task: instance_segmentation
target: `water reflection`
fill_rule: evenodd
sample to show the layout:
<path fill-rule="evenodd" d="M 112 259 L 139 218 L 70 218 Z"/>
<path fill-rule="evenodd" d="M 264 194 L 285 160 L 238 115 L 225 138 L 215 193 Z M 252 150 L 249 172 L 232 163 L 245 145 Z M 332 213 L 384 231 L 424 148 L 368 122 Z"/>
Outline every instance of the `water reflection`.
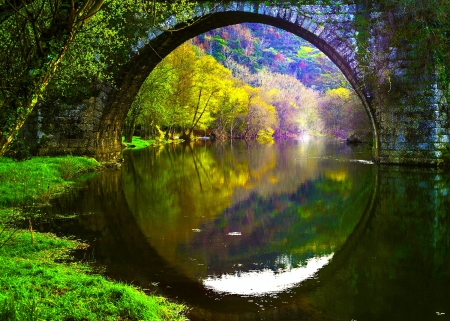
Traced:
<path fill-rule="evenodd" d="M 127 155 L 128 159 L 123 170 L 124 192 L 132 214 L 148 241 L 164 260 L 195 282 L 202 282 L 210 289 L 225 293 L 264 295 L 278 289 L 283 291 L 314 275 L 311 266 L 323 266 L 344 243 L 359 221 L 373 189 L 371 167 L 353 164 L 344 157 L 341 162 L 310 158 L 324 154 L 325 144 L 314 142 L 308 144 L 295 142 L 282 142 L 281 144 L 249 146 L 243 143 L 238 143 L 211 148 L 197 148 L 178 146 L 161 150 L 149 149 Z M 243 289 L 244 282 L 263 278 L 268 292 L 263 291 L 263 287 Z M 241 290 L 228 288 L 231 282 L 241 282 Z M 286 277 L 294 278 L 287 283 Z M 306 269 L 309 277 L 304 277 Z"/>
<path fill-rule="evenodd" d="M 56 213 L 83 214 L 76 219 L 57 222 L 53 228 L 89 241 L 91 247 L 81 256 L 105 266 L 107 275 L 168 296 L 191 307 L 188 317 L 192 320 L 399 320 L 448 320 L 450 316 L 450 215 L 450 175 L 433 170 L 396 167 L 381 167 L 354 160 L 370 160 L 370 155 L 357 147 L 335 144 L 283 142 L 269 146 L 255 146 L 240 144 L 216 146 L 167 147 L 128 152 L 122 171 L 102 173 L 89 181 L 83 188 L 54 201 L 50 210 Z M 258 278 L 256 283 L 245 282 Z"/>
<path fill-rule="evenodd" d="M 284 269 L 278 269 L 275 271 L 266 268 L 262 270 L 251 270 L 247 272 L 238 271 L 233 274 L 224 274 L 220 276 L 211 276 L 203 280 L 205 287 L 220 293 L 234 294 L 250 296 L 262 296 L 274 293 L 279 293 L 289 289 L 312 277 L 331 260 L 333 254 L 320 257 L 309 258 L 302 266 L 293 268 L 291 264 L 291 258 L 284 254 L 278 258 L 283 264 L 288 266 Z"/>

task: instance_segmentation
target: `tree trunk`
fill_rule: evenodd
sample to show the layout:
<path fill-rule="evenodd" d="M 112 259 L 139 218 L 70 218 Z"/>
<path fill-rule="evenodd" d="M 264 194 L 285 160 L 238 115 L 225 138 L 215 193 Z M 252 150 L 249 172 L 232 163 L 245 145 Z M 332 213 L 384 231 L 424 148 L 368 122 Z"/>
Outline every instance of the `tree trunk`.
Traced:
<path fill-rule="evenodd" d="M 124 127 L 124 137 L 125 137 L 124 141 L 127 143 L 132 143 L 132 141 L 135 129 L 135 123 L 126 123 Z"/>
<path fill-rule="evenodd" d="M 61 61 L 70 43 L 73 39 L 75 33 L 71 33 L 65 40 L 57 58 L 51 59 L 43 59 L 36 56 L 32 69 L 40 71 L 39 75 L 35 75 L 31 73 L 23 80 L 18 91 L 11 95 L 10 99 L 5 101 L 2 107 L 0 121 L 0 127 L 3 131 L 0 131 L 0 157 L 4 155 L 8 147 L 25 122 L 44 92 L 57 67 Z"/>
<path fill-rule="evenodd" d="M 13 139 L 21 128 L 41 97 L 68 49 L 77 32 L 100 8 L 105 0 L 86 0 L 79 3 L 77 8 L 73 1 L 63 0 L 56 0 L 49 5 L 54 7 L 51 13 L 53 17 L 47 21 L 39 20 L 49 18 L 39 10 L 35 12 L 28 7 L 24 12 L 23 8 L 26 2 L 5 2 L 3 10 L 10 12 L 9 15 L 16 15 L 17 28 L 32 30 L 33 41 L 31 45 L 14 54 L 24 54 L 24 50 L 28 51 L 27 63 L 23 65 L 24 69 L 19 71 L 23 75 L 17 83 L 11 84 L 12 89 L 8 92 L 0 110 L 0 157 L 3 156 Z M 7 15 L 0 19 L 13 19 Z M 30 39 L 23 39 L 24 43 L 30 43 Z M 46 29 L 41 28 L 47 22 Z"/>

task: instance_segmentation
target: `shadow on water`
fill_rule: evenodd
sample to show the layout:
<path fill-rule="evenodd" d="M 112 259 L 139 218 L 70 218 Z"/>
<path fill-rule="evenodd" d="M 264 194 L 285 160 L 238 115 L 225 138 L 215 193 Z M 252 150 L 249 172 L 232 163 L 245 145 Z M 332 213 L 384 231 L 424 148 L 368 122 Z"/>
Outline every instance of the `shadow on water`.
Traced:
<path fill-rule="evenodd" d="M 363 159 L 364 151 L 339 144 L 330 145 L 284 142 L 273 146 L 246 146 L 239 144 L 219 146 L 186 147 L 176 146 L 129 152 L 121 171 L 101 173 L 72 193 L 54 201 L 50 212 L 83 214 L 75 219 L 53 222 L 52 229 L 64 234 L 75 235 L 91 244 L 88 250 L 79 252 L 80 257 L 104 267 L 108 276 L 134 284 L 150 292 L 160 293 L 192 307 L 187 317 L 193 320 L 446 320 L 450 316 L 449 225 L 449 175 L 429 170 L 416 170 L 393 167 L 380 167 L 353 161 Z"/>

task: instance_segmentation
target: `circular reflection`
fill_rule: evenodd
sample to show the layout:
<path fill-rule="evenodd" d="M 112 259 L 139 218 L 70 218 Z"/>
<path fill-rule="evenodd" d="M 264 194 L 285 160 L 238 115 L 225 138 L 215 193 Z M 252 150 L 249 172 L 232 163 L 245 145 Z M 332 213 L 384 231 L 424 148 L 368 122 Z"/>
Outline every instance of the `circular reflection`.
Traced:
<path fill-rule="evenodd" d="M 258 296 L 285 291 L 312 277 L 332 259 L 334 253 L 343 245 L 358 223 L 370 196 L 373 187 L 371 167 L 366 164 L 356 163 L 352 154 L 340 153 L 340 159 L 335 159 L 336 149 L 347 147 L 341 144 L 325 146 L 324 142 L 284 142 L 280 144 L 250 146 L 238 143 L 232 145 L 207 147 L 177 146 L 143 150 L 135 154 L 129 153 L 122 172 L 126 199 L 132 213 L 138 225 L 150 244 L 167 263 L 187 278 L 216 293 L 249 296 Z"/>
<path fill-rule="evenodd" d="M 152 292 L 156 291 L 175 300 L 189 305 L 188 319 L 193 320 L 369 320 L 430 320 L 448 315 L 450 245 L 449 192 L 449 175 L 432 169 L 400 168 L 391 166 L 377 167 L 355 161 L 363 158 L 357 148 L 341 145 L 322 146 L 315 142 L 302 144 L 288 143 L 271 147 L 257 146 L 243 146 L 183 149 L 179 147 L 133 152 L 121 171 L 101 173 L 87 182 L 87 186 L 52 201 L 52 213 L 84 214 L 73 220 L 56 221 L 55 229 L 88 241 L 90 245 L 82 260 L 94 260 L 105 267 L 108 275 Z"/>

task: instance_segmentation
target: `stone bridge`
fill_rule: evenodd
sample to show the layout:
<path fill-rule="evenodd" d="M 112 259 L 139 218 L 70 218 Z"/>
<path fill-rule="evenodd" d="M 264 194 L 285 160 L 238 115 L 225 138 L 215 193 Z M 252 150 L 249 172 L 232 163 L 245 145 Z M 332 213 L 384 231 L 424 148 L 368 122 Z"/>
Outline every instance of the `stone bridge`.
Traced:
<path fill-rule="evenodd" d="M 89 142 L 77 143 L 71 147 L 69 142 L 68 148 L 88 150 L 99 159 L 106 160 L 118 157 L 121 152 L 121 131 L 128 111 L 144 80 L 160 61 L 182 43 L 204 32 L 229 25 L 249 22 L 267 24 L 290 32 L 308 41 L 319 49 L 337 65 L 358 95 L 366 111 L 371 123 L 374 138 L 373 159 L 380 163 L 388 163 L 437 165 L 442 162 L 442 152 L 449 141 L 449 124 L 446 113 L 441 112 L 441 97 L 434 74 L 426 63 L 418 64 L 418 59 L 408 53 L 415 44 L 406 44 L 403 48 L 393 47 L 390 41 L 395 20 L 395 13 L 367 10 L 361 5 L 336 5 L 331 6 L 309 5 L 294 7 L 269 6 L 253 2 L 234 2 L 224 5 L 218 5 L 212 9 L 199 8 L 197 17 L 189 23 L 178 23 L 170 19 L 166 26 L 178 31 L 155 32 L 149 38 L 149 42 L 141 47 L 124 67 L 122 73 L 118 78 L 118 86 L 110 95 L 98 123 L 93 126 L 94 136 L 90 137 Z M 363 44 L 369 44 L 368 50 L 360 50 Z"/>

